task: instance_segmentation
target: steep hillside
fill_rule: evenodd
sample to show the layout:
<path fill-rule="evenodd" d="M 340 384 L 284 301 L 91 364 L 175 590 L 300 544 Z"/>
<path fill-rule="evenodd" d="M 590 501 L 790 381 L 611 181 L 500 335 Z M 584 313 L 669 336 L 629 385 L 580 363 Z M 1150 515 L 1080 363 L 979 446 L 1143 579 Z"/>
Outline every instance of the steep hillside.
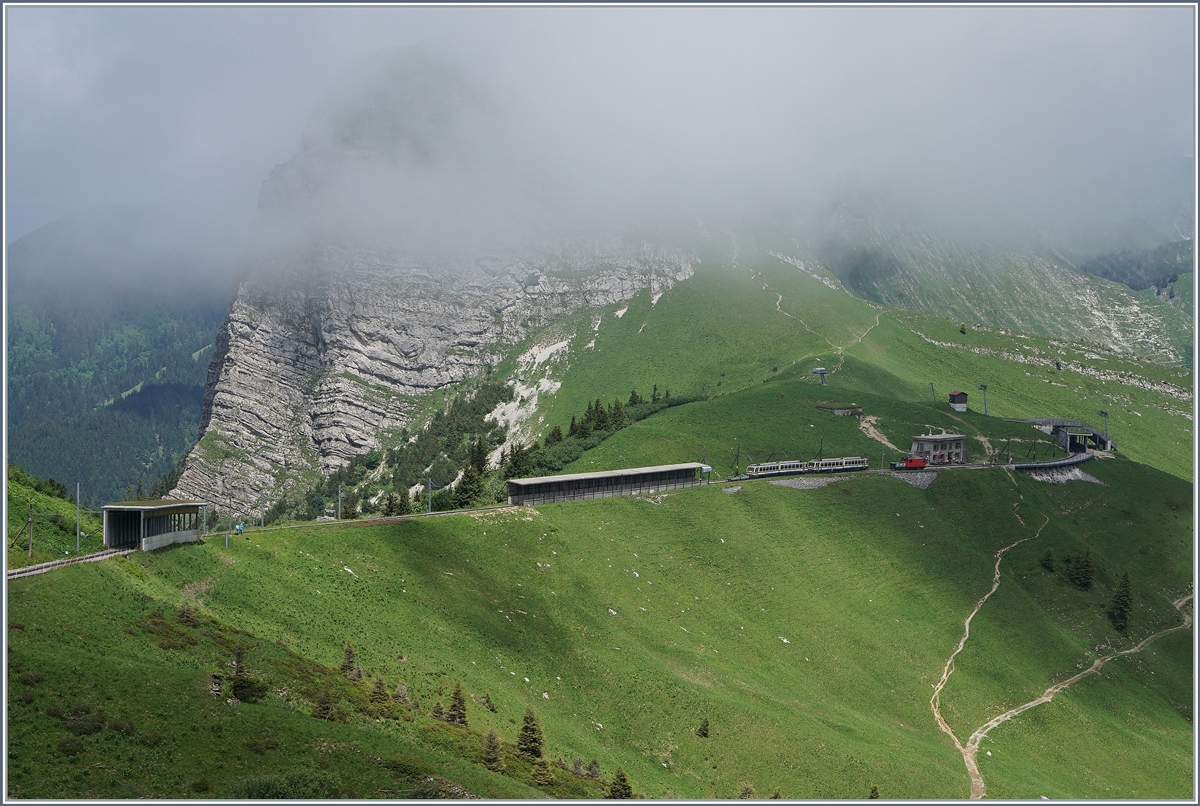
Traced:
<path fill-rule="evenodd" d="M 959 429 L 984 407 L 979 384 L 988 384 L 989 415 L 995 418 L 1064 417 L 1102 424 L 1098 410 L 1109 411 L 1109 430 L 1124 455 L 1190 480 L 1192 476 L 1192 372 L 1144 361 L 1099 345 L 1065 342 L 994 328 L 972 327 L 904 310 L 871 306 L 771 255 L 741 253 L 736 269 L 715 269 L 707 260 L 692 279 L 655 298 L 643 295 L 572 327 L 552 329 L 532 342 L 529 354 L 558 345 L 551 358 L 533 368 L 523 363 L 519 389 L 527 389 L 528 418 L 513 431 L 514 438 L 530 439 L 582 412 L 588 398 L 626 396 L 632 387 L 647 395 L 653 383 L 681 394 L 719 395 L 774 379 L 799 384 L 783 400 L 822 398 L 862 403 L 871 396 L 892 443 L 906 451 L 911 433 L 890 431 L 887 414 L 896 401 L 925 404 L 929 414 L 911 424 L 933 423 Z M 707 447 L 718 467 L 724 454 L 733 457 L 739 439 L 756 429 L 757 412 L 726 403 L 720 441 Z M 955 419 L 945 400 L 954 388 L 970 392 L 970 414 Z M 818 381 L 809 373 L 819 364 L 834 370 L 827 389 L 808 389 Z M 778 437 L 763 433 L 752 448 L 769 451 Z M 815 452 L 817 444 L 783 448 Z M 779 390 L 761 396 L 779 401 Z M 703 446 L 692 444 L 693 461 Z"/>
<path fill-rule="evenodd" d="M 7 568 L 12 568 L 59 559 L 76 553 L 76 508 L 73 491 L 64 487 L 56 489 L 57 481 L 37 479 L 18 465 L 9 464 L 7 476 L 7 519 L 6 532 L 8 549 L 6 553 Z M 80 552 L 86 554 L 100 549 L 103 545 L 102 523 L 100 516 L 85 507 L 80 511 Z M 31 510 L 33 515 L 33 546 L 30 552 L 28 521 Z"/>
<path fill-rule="evenodd" d="M 295 768 L 334 774 L 358 796 L 409 791 L 416 784 L 395 774 L 397 754 L 425 760 L 435 774 L 480 794 L 515 796 L 533 779 L 517 760 L 502 777 L 478 764 L 489 728 L 511 744 L 529 706 L 545 727 L 547 757 L 565 760 L 544 790 L 580 783 L 570 766 L 596 758 L 606 779 L 623 766 L 637 791 L 653 797 L 728 798 L 747 790 L 796 798 L 863 798 L 874 784 L 885 798 L 966 797 L 971 783 L 955 742 L 939 728 L 930 702 L 974 605 L 988 592 L 1002 547 L 998 589 L 981 610 L 940 694 L 940 712 L 956 739 L 1110 653 L 1184 622 L 1172 603 L 1189 591 L 1191 484 L 1116 457 L 1084 466 L 1093 481 L 1050 484 L 997 468 L 943 471 L 924 489 L 895 476 L 862 474 L 812 490 L 759 482 L 699 487 L 647 498 L 610 499 L 383 524 L 259 531 L 225 549 L 219 540 L 19 581 L 10 586 L 11 794 L 37 797 L 125 792 L 177 797 L 195 796 L 200 777 L 214 796 L 233 792 L 253 768 L 267 775 Z M 991 731 L 977 759 L 988 794 L 1010 797 L 1186 797 L 1192 787 L 1190 634 L 1171 633 Z M 731 410 L 743 411 L 745 425 L 807 447 L 814 419 L 774 405 L 802 392 L 800 380 L 757 385 L 720 399 L 673 408 L 620 432 L 600 452 L 636 444 L 644 461 L 672 461 L 683 451 L 666 441 L 673 430 L 705 445 L 720 442 Z M 273 693 L 235 706 L 208 691 L 215 672 L 227 676 L 234 642 L 254 643 L 244 663 Z M 381 722 L 371 716 L 369 694 L 378 673 L 389 692 L 402 682 L 421 708 Z M 885 433 L 945 417 L 921 403 L 879 402 Z M 852 419 L 823 416 L 826 444 L 841 449 L 871 445 Z M 467 695 L 467 731 L 429 718 L 460 680 Z M 1125 571 L 1133 580 L 1134 604 L 1124 634 L 1104 614 Z M 1063 563 L 1087 551 L 1095 571 L 1090 590 L 1067 583 Z M 86 705 L 106 728 L 82 736 L 75 756 L 62 749 Z M 335 671 L 350 641 L 364 672 L 362 683 L 348 683 Z M 347 721 L 331 724 L 310 717 L 324 687 Z M 1018 426 L 970 415 L 992 442 Z M 259 747 L 252 763 L 227 752 L 230 744 Z M 121 736 L 124 720 L 133 736 L 155 732 L 157 744 Z M 151 675 L 158 687 L 120 683 Z M 196 615 L 175 617 L 185 603 Z"/>

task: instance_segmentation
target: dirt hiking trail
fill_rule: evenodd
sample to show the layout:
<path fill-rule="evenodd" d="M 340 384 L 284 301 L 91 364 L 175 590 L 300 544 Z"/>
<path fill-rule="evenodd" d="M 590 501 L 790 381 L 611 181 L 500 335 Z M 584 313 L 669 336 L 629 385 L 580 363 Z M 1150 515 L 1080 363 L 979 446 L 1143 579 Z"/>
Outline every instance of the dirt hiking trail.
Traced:
<path fill-rule="evenodd" d="M 1189 594 L 1171 603 L 1183 616 L 1183 623 L 1150 635 L 1133 647 L 1098 658 L 1087 669 L 1046 689 L 1039 697 L 996 716 L 972 732 L 965 745 L 959 740 L 941 713 L 940 695 L 954 669 L 954 660 L 964 647 L 969 637 L 971 621 L 999 586 L 1001 578 L 1000 565 L 1005 554 L 1020 544 L 1038 537 L 1049 521 L 1048 516 L 1035 534 L 1017 541 L 997 551 L 992 587 L 979 601 L 964 621 L 964 633 L 946 662 L 941 678 L 935 686 L 930 703 L 935 720 L 940 730 L 947 734 L 962 755 L 971 782 L 970 799 L 981 799 L 986 793 L 986 785 L 978 766 L 977 754 L 981 743 L 993 729 L 1038 705 L 1050 702 L 1056 694 L 1089 675 L 1098 674 L 1105 664 L 1118 657 L 1137 653 L 1158 639 L 1170 633 L 1190 628 L 1193 622 L 1192 614 L 1184 607 L 1195 594 Z M 1017 515 L 1024 527 L 1025 521 Z"/>

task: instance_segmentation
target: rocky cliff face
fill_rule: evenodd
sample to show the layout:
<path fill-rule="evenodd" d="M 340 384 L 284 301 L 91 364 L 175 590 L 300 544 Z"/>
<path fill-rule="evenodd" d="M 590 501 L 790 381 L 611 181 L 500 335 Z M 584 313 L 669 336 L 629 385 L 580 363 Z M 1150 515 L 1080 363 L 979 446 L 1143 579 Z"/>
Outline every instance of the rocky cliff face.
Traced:
<path fill-rule="evenodd" d="M 379 446 L 379 431 L 410 424 L 415 396 L 478 375 L 551 318 L 582 307 L 603 306 L 629 299 L 644 289 L 657 294 L 691 275 L 695 256 L 651 244 L 630 244 L 613 237 L 559 243 L 520 254 L 484 256 L 470 262 L 439 263 L 378 251 L 322 245 L 300 258 L 296 270 L 284 276 L 265 266 L 240 286 L 218 340 L 209 373 L 201 440 L 186 458 L 174 495 L 224 501 L 232 494 L 235 507 L 247 511 L 264 494 L 268 507 L 288 485 L 332 471 L 354 455 Z"/>

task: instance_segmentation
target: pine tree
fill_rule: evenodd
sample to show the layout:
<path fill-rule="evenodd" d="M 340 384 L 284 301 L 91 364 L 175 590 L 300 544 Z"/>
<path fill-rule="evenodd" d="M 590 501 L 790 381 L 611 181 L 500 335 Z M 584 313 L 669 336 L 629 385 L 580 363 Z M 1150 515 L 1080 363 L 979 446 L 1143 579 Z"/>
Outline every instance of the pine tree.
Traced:
<path fill-rule="evenodd" d="M 389 698 L 384 681 L 380 676 L 376 675 L 373 689 L 369 697 L 370 702 L 378 704 L 387 702 Z"/>
<path fill-rule="evenodd" d="M 359 682 L 363 679 L 363 671 L 360 663 L 356 663 L 355 669 L 350 679 Z"/>
<path fill-rule="evenodd" d="M 619 399 L 614 399 L 609 411 L 609 427 L 615 430 L 620 430 L 628 425 L 628 420 L 623 407 Z"/>
<path fill-rule="evenodd" d="M 570 424 L 568 428 L 567 436 L 570 438 L 579 438 L 579 427 L 574 415 L 572 415 Z"/>
<path fill-rule="evenodd" d="M 872 784 L 868 797 L 870 799 L 880 799 L 880 794 L 877 785 Z"/>
<path fill-rule="evenodd" d="M 407 489 L 402 489 L 398 494 L 398 508 L 396 514 L 400 516 L 411 514 L 414 508 L 412 500 Z"/>
<path fill-rule="evenodd" d="M 632 389 L 630 395 L 627 405 L 631 407 L 643 404 L 646 401 L 637 393 L 636 389 Z"/>
<path fill-rule="evenodd" d="M 432 714 L 433 718 L 441 720 L 444 716 L 444 712 L 442 704 L 438 700 L 435 704 Z"/>
<path fill-rule="evenodd" d="M 136 490 L 135 495 L 138 501 L 145 500 L 145 494 L 143 482 L 140 477 L 137 482 Z"/>
<path fill-rule="evenodd" d="M 707 719 L 703 719 L 699 727 L 696 732 L 698 737 L 703 738 L 708 738 L 709 734 L 709 723 Z"/>
<path fill-rule="evenodd" d="M 481 436 L 471 443 L 468 462 L 473 467 L 481 474 L 485 472 L 487 464 L 487 447 L 482 436 Z"/>
<path fill-rule="evenodd" d="M 468 507 L 478 499 L 483 490 L 483 479 L 478 469 L 472 464 L 468 463 L 464 469 L 463 474 L 451 495 L 451 507 L 459 509 Z"/>
<path fill-rule="evenodd" d="M 592 758 L 587 767 L 587 776 L 594 779 L 599 779 L 601 776 L 601 768 L 597 758 Z"/>
<path fill-rule="evenodd" d="M 548 447 L 559 443 L 563 441 L 564 437 L 560 426 L 555 425 L 546 436 L 545 441 L 545 445 Z"/>
<path fill-rule="evenodd" d="M 1043 568 L 1052 573 L 1055 569 L 1053 552 L 1049 547 L 1042 556 L 1040 563 Z"/>
<path fill-rule="evenodd" d="M 317 702 L 313 710 L 312 715 L 317 718 L 327 720 L 333 719 L 333 709 L 329 694 L 327 689 L 322 689 Z"/>
<path fill-rule="evenodd" d="M 500 744 L 494 730 L 489 730 L 487 736 L 483 762 L 486 768 L 494 772 L 499 772 L 503 771 L 505 766 L 501 754 Z"/>
<path fill-rule="evenodd" d="M 348 676 L 352 675 L 354 671 L 356 663 L 356 656 L 351 644 L 347 642 L 344 649 L 344 657 L 340 668 L 343 673 Z"/>
<path fill-rule="evenodd" d="M 406 706 L 412 705 L 410 704 L 407 685 L 401 682 L 392 696 L 394 700 Z"/>
<path fill-rule="evenodd" d="M 399 499 L 394 491 L 389 490 L 385 497 L 383 513 L 385 517 L 394 517 L 399 515 Z"/>
<path fill-rule="evenodd" d="M 583 773 L 583 759 L 580 757 L 575 757 L 573 761 L 572 772 L 574 775 L 582 777 Z"/>
<path fill-rule="evenodd" d="M 544 740 L 542 729 L 535 713 L 532 708 L 527 708 L 517 739 L 517 749 L 521 756 L 531 759 L 536 759 L 542 757 Z"/>
<path fill-rule="evenodd" d="M 533 783 L 537 786 L 548 786 L 553 784 L 555 780 L 549 761 L 546 758 L 542 757 L 534 760 L 531 778 Z"/>
<path fill-rule="evenodd" d="M 593 430 L 600 431 L 608 430 L 611 426 L 608 415 L 600 399 L 598 397 L 593 408 L 593 422 L 592 424 Z"/>
<path fill-rule="evenodd" d="M 1110 608 L 1110 617 L 1116 629 L 1122 632 L 1126 631 L 1128 615 L 1133 606 L 1131 583 L 1128 572 L 1125 572 L 1114 595 Z"/>
<path fill-rule="evenodd" d="M 447 720 L 452 723 L 461 725 L 465 727 L 468 723 L 466 712 L 466 702 L 461 683 L 457 683 L 451 697 L 451 703 L 447 715 Z"/>
<path fill-rule="evenodd" d="M 622 767 L 618 766 L 609 790 L 606 796 L 607 799 L 627 799 L 632 798 L 633 794 L 631 786 Z"/>
<path fill-rule="evenodd" d="M 660 398 L 657 387 L 657 384 L 654 384 L 652 392 L 651 401 L 652 404 L 655 404 L 659 402 Z"/>

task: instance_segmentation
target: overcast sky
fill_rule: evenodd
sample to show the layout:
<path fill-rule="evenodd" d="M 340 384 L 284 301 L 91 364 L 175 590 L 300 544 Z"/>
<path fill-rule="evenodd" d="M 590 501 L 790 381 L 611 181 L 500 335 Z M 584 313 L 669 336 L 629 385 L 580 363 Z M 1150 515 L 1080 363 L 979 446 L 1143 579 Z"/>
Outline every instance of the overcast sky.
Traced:
<path fill-rule="evenodd" d="M 381 47 L 420 44 L 461 64 L 485 86 L 526 148 L 543 155 L 563 182 L 594 198 L 633 200 L 650 208 L 704 195 L 735 203 L 791 197 L 847 169 L 956 204 L 985 196 L 1014 204 L 1085 184 L 1096 172 L 1194 153 L 1193 8 L 623 8 L 5 7 L 7 243 L 61 216 L 104 202 L 146 203 L 181 210 L 199 222 L 240 234 L 253 218 L 258 191 L 273 167 L 297 153 L 307 119 L 339 70 Z"/>

